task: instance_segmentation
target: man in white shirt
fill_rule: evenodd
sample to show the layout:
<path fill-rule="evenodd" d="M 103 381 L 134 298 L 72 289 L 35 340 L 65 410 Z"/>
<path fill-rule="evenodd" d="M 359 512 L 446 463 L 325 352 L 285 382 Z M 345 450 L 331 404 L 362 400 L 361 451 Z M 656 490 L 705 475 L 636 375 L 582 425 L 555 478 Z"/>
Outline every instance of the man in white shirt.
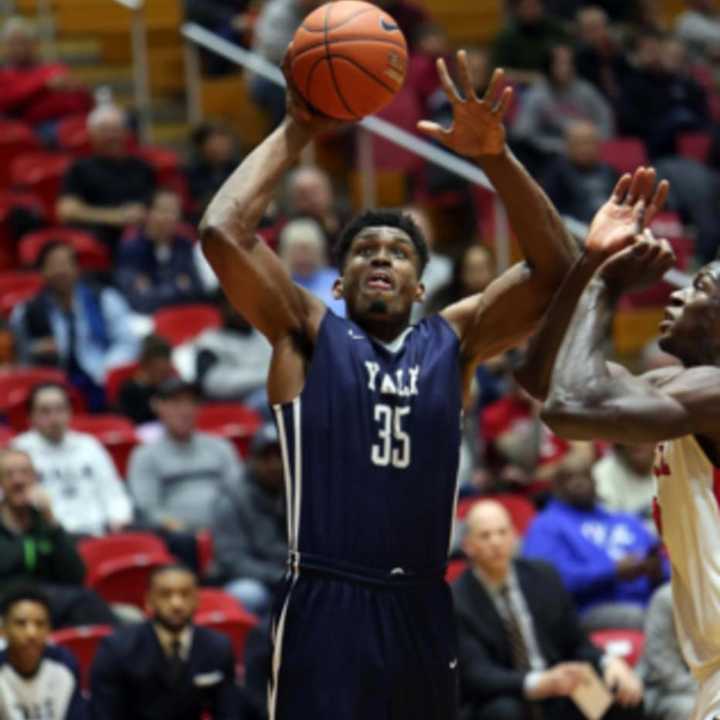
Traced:
<path fill-rule="evenodd" d="M 26 452 L 31 456 L 42 485 L 50 496 L 56 517 L 66 531 L 80 535 L 101 535 L 108 531 L 118 531 L 132 521 L 133 513 L 129 498 L 110 455 L 97 439 L 91 435 L 70 430 L 71 408 L 66 388 L 56 383 L 43 383 L 34 388 L 28 400 L 31 429 L 15 438 L 12 445 Z"/>

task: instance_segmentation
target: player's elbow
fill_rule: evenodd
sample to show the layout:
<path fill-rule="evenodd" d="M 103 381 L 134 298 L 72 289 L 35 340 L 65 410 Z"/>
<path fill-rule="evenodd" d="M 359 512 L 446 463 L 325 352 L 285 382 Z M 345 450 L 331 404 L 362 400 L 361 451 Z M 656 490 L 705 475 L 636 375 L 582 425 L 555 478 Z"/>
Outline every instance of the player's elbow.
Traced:
<path fill-rule="evenodd" d="M 541 419 L 557 436 L 570 440 L 587 440 L 593 438 L 593 434 L 588 428 L 582 409 L 575 403 L 571 401 L 566 401 L 552 396 L 545 401 L 541 413 Z"/>

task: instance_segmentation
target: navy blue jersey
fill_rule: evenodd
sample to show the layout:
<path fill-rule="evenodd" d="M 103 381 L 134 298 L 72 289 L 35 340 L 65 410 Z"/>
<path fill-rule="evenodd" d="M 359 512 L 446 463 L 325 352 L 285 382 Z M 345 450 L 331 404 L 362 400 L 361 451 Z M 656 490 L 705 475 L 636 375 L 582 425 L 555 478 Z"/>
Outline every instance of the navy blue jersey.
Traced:
<path fill-rule="evenodd" d="M 350 320 L 341 319 L 328 310 L 322 321 L 302 394 L 294 401 L 275 408 L 285 468 L 290 550 L 299 562 L 317 557 L 326 561 L 385 572 L 441 573 L 447 558 L 456 494 L 456 484 L 461 436 L 461 376 L 459 364 L 459 339 L 445 320 L 435 315 L 408 329 L 399 347 L 394 352 Z"/>

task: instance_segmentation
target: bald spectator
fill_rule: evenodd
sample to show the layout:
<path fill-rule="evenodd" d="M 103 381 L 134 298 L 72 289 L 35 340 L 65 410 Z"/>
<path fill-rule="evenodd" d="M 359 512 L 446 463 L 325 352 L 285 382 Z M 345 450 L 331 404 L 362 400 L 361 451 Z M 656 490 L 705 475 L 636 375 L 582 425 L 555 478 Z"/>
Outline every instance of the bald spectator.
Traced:
<path fill-rule="evenodd" d="M 598 130 L 592 123 L 581 121 L 569 125 L 565 131 L 566 153 L 553 161 L 548 167 L 542 185 L 561 214 L 589 223 L 597 211 L 604 203 L 611 192 L 617 180 L 617 172 L 600 159 L 601 140 Z"/>
<path fill-rule="evenodd" d="M 679 37 L 684 41 L 697 53 L 716 59 L 720 58 L 720 12 L 716 0 L 685 0 L 686 11 L 681 14 L 676 20 L 676 31 Z"/>
<path fill-rule="evenodd" d="M 579 42 L 576 54 L 576 64 L 578 73 L 581 77 L 590 82 L 601 92 L 613 106 L 619 99 L 622 79 L 629 67 L 623 49 L 612 34 L 610 28 L 605 10 L 597 6 L 589 6 L 580 10 L 577 15 Z"/>
<path fill-rule="evenodd" d="M 287 182 L 287 196 L 288 212 L 291 217 L 305 216 L 313 218 L 320 224 L 326 236 L 329 247 L 333 248 L 346 220 L 336 208 L 336 203 L 330 178 L 323 170 L 314 166 L 304 165 L 291 172 Z"/>
<path fill-rule="evenodd" d="M 58 218 L 61 222 L 84 227 L 93 231 L 114 250 L 126 226 L 142 222 L 156 186 L 155 172 L 145 161 L 129 153 L 127 120 L 123 111 L 114 105 L 104 104 L 97 107 L 88 117 L 88 128 L 93 151 L 89 157 L 79 159 L 70 168 L 66 174 L 57 207 Z"/>
<path fill-rule="evenodd" d="M 565 133 L 570 125 L 579 121 L 591 122 L 595 126 L 601 138 L 606 139 L 613 135 L 614 123 L 611 108 L 601 94 L 588 82 L 577 77 L 572 47 L 566 45 L 555 45 L 549 52 L 545 64 L 546 76 L 525 93 L 514 127 L 515 136 L 543 155 L 556 155 L 565 152 Z"/>
<path fill-rule="evenodd" d="M 6 21 L 2 30 L 2 40 L 5 62 L 0 71 L 0 114 L 22 121 L 34 127 L 45 140 L 52 141 L 56 122 L 66 116 L 88 112 L 92 103 L 88 93 L 72 75 L 68 66 L 58 62 L 44 62 L 40 55 L 36 28 L 24 18 L 14 17 Z"/>
<path fill-rule="evenodd" d="M 623 660 L 602 654 L 589 640 L 581 628 L 572 600 L 555 570 L 544 562 L 514 559 L 517 540 L 510 517 L 499 503 L 487 500 L 474 505 L 467 517 L 463 547 L 471 565 L 453 586 L 459 634 L 459 667 L 462 696 L 467 720 L 524 720 L 529 717 L 545 720 L 581 720 L 584 716 L 569 698 L 593 667 L 615 694 L 616 702 L 606 716 L 607 720 L 635 716 L 633 708 L 642 700 L 642 683 Z"/>
<path fill-rule="evenodd" d="M 304 218 L 289 221 L 280 234 L 279 251 L 280 257 L 296 283 L 317 296 L 335 313 L 344 317 L 345 311 L 344 302 L 335 298 L 333 294 L 333 286 L 338 277 L 338 271 L 327 264 L 327 246 L 325 236 L 322 229 L 315 220 Z"/>

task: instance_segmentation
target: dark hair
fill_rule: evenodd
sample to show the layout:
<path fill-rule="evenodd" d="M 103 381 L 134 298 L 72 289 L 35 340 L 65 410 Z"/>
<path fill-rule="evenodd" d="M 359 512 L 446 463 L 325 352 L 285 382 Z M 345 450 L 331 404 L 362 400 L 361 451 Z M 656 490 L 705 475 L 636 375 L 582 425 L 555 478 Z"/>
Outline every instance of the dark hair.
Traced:
<path fill-rule="evenodd" d="M 42 605 L 47 612 L 49 618 L 52 616 L 48 594 L 35 585 L 16 585 L 3 595 L 0 601 L 0 617 L 7 618 L 14 606 L 19 602 L 28 601 L 37 603 Z"/>
<path fill-rule="evenodd" d="M 143 339 L 140 352 L 139 359 L 140 363 L 148 362 L 154 359 L 165 359 L 171 357 L 172 350 L 171 346 L 166 339 L 158 335 L 150 334 Z"/>
<path fill-rule="evenodd" d="M 542 64 L 541 70 L 547 78 L 552 78 L 552 72 L 555 61 L 555 55 L 557 50 L 565 48 L 569 50 L 571 54 L 574 64 L 575 60 L 575 51 L 571 44 L 567 42 L 556 42 L 543 53 Z"/>
<path fill-rule="evenodd" d="M 42 248 L 38 254 L 36 262 L 36 266 L 39 270 L 43 268 L 49 255 L 59 248 L 64 248 L 71 254 L 73 261 L 77 263 L 77 254 L 74 248 L 69 244 L 58 239 L 54 239 L 47 242 Z"/>
<path fill-rule="evenodd" d="M 34 404 L 39 393 L 47 389 L 59 389 L 64 395 L 69 405 L 70 401 L 68 388 L 62 383 L 54 381 L 46 381 L 37 384 L 32 387 L 27 399 L 27 409 L 29 413 L 32 413 Z"/>
<path fill-rule="evenodd" d="M 351 220 L 342 231 L 335 247 L 336 264 L 341 274 L 351 246 L 356 236 L 367 227 L 374 227 L 387 226 L 399 229 L 406 233 L 410 238 L 418 256 L 419 271 L 418 276 L 422 275 L 429 258 L 429 253 L 426 241 L 419 227 L 410 215 L 399 210 L 385 209 L 383 210 L 367 210 Z"/>
<path fill-rule="evenodd" d="M 233 135 L 229 128 L 221 123 L 208 121 L 202 123 L 194 128 L 191 133 L 191 143 L 198 152 L 211 136 L 215 134 L 221 134 L 233 137 Z"/>
<path fill-rule="evenodd" d="M 180 562 L 170 562 L 154 568 L 150 574 L 148 580 L 148 588 L 152 588 L 156 578 L 168 572 L 181 572 L 189 574 L 197 585 L 198 579 L 196 573 L 188 566 Z"/>

